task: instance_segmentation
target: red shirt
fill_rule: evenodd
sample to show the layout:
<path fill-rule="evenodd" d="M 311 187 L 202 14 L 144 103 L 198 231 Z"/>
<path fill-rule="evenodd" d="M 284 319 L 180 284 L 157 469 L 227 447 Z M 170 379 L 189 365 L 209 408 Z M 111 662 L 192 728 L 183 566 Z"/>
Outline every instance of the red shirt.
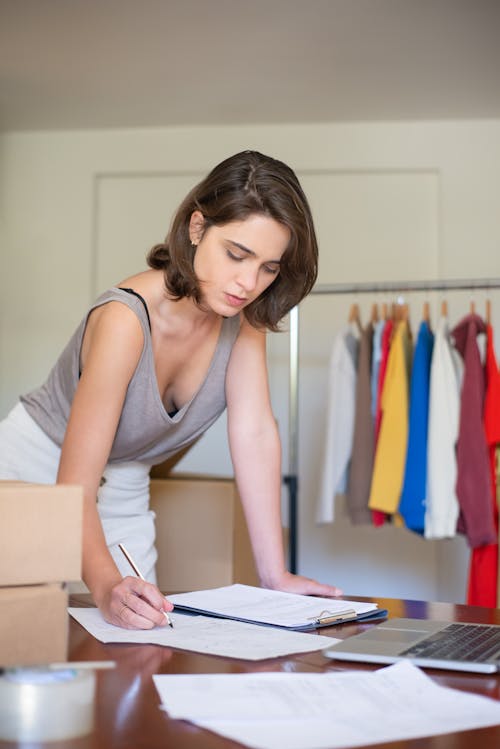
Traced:
<path fill-rule="evenodd" d="M 491 484 L 492 489 L 491 496 L 492 508 L 496 529 L 498 535 L 498 509 L 496 495 L 496 486 L 497 480 L 495 455 L 497 447 L 500 443 L 500 375 L 497 364 L 494 348 L 492 327 L 488 324 L 487 329 L 486 373 L 486 390 L 484 408 L 484 424 L 489 453 Z M 467 604 L 493 607 L 497 607 L 498 549 L 498 543 L 492 543 L 473 549 L 470 562 L 469 579 L 467 595 Z"/>

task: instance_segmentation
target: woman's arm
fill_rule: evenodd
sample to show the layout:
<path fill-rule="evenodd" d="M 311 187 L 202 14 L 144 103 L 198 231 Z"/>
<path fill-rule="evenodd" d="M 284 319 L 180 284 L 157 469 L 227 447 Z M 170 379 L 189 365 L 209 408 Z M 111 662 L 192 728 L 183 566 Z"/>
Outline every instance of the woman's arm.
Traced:
<path fill-rule="evenodd" d="M 97 492 L 110 452 L 130 380 L 137 365 L 143 346 L 143 334 L 139 321 L 131 310 L 123 304 L 111 302 L 93 311 L 89 319 L 82 348 L 82 373 L 74 398 L 62 448 L 57 482 L 83 485 L 84 492 L 83 529 L 83 564 L 82 575 L 104 617 L 110 622 L 124 627 L 149 628 L 166 621 L 162 610 L 171 610 L 171 606 L 154 585 L 133 577 L 122 578 L 108 550 L 97 509 Z"/>
<path fill-rule="evenodd" d="M 324 585 L 305 577 L 293 575 L 286 570 L 281 527 L 281 448 L 278 430 L 271 408 L 268 383 L 266 359 L 265 334 L 253 328 L 245 321 L 232 351 L 226 378 L 226 387 L 229 442 L 238 490 L 242 501 L 260 581 L 264 587 L 305 594 L 333 596 L 342 594 L 335 586 Z"/>

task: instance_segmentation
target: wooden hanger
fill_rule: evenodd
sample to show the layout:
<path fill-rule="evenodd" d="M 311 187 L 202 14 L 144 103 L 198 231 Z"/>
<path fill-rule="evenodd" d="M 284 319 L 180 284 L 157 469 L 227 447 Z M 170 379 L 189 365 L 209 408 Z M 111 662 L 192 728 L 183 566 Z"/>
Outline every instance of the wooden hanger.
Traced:
<path fill-rule="evenodd" d="M 427 323 L 430 324 L 430 306 L 428 301 L 427 301 L 423 303 L 422 316 L 422 320 Z"/>
<path fill-rule="evenodd" d="M 387 314 L 388 312 L 386 303 L 382 303 L 381 308 L 381 319 L 385 321 L 386 319 L 387 321 Z"/>
<path fill-rule="evenodd" d="M 360 331 L 361 329 L 361 325 L 359 305 L 355 303 L 351 305 L 348 321 L 350 323 L 355 323 Z"/>
<path fill-rule="evenodd" d="M 491 302 L 488 298 L 486 301 L 486 311 L 485 318 L 487 325 L 491 325 Z"/>
<path fill-rule="evenodd" d="M 447 300 L 443 300 L 441 304 L 441 315 L 444 317 L 448 317 L 448 307 Z"/>
<path fill-rule="evenodd" d="M 409 309 L 407 303 L 398 303 L 400 302 L 392 304 L 392 313 L 393 321 L 395 322 L 408 321 Z"/>
<path fill-rule="evenodd" d="M 375 324 L 379 319 L 379 315 L 377 302 L 372 305 L 371 314 L 371 320 L 372 324 Z"/>
<path fill-rule="evenodd" d="M 472 300 L 471 299 L 470 306 L 470 314 L 473 315 L 474 315 L 476 310 L 475 309 L 475 302 Z"/>

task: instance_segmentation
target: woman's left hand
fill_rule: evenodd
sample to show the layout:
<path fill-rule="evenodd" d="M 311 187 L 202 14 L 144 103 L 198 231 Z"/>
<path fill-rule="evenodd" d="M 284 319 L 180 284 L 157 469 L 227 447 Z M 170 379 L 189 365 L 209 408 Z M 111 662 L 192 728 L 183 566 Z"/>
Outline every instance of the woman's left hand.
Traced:
<path fill-rule="evenodd" d="M 285 572 L 279 580 L 273 582 L 273 584 L 265 586 L 273 589 L 296 594 L 311 595 L 325 597 L 337 597 L 342 595 L 343 591 L 339 588 L 331 585 L 320 583 L 313 579 L 298 575 L 295 575 L 289 572 Z"/>

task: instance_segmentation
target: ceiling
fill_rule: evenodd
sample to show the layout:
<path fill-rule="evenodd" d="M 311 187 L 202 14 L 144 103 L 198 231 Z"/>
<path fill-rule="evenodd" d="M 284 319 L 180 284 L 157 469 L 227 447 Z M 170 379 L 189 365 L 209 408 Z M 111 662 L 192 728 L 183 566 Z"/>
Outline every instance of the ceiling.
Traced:
<path fill-rule="evenodd" d="M 500 118 L 500 0 L 0 0 L 0 131 L 257 123 Z"/>

